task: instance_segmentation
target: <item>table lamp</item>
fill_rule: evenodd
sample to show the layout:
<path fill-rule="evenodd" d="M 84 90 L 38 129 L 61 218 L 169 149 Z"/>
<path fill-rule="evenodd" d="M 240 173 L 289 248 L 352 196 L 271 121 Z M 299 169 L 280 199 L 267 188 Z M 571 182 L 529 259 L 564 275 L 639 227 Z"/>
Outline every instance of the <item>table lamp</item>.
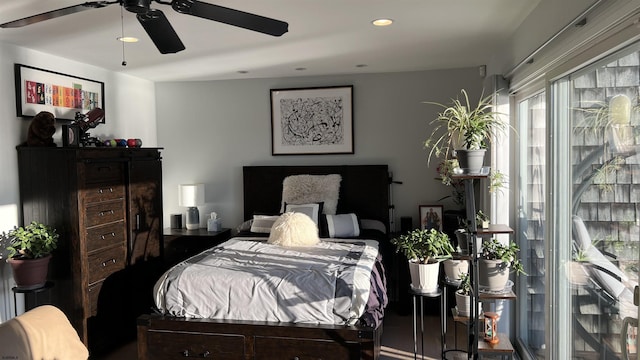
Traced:
<path fill-rule="evenodd" d="M 198 206 L 204 204 L 204 184 L 181 184 L 179 187 L 179 205 L 183 207 L 187 207 L 186 226 L 187 230 L 193 230 L 198 229 L 200 224 Z"/>

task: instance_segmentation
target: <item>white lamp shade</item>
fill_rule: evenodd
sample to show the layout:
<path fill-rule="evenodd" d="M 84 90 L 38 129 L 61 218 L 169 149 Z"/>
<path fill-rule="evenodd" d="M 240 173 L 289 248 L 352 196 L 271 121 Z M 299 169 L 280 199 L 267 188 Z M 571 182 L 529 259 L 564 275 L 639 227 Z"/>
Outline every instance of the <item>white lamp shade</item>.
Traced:
<path fill-rule="evenodd" d="M 180 184 L 179 187 L 179 205 L 185 207 L 195 207 L 204 204 L 205 195 L 204 190 L 204 184 Z"/>

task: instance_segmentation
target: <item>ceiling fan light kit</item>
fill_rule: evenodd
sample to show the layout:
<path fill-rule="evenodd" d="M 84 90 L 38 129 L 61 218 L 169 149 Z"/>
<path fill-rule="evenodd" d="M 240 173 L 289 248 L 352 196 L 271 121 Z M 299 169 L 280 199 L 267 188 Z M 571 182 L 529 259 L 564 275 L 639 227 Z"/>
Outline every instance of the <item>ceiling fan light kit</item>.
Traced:
<path fill-rule="evenodd" d="M 280 36 L 288 31 L 288 23 L 282 21 L 196 0 L 174 0 L 170 1 L 156 0 L 116 0 L 112 1 L 93 1 L 54 10 L 1 24 L 0 28 L 17 28 L 68 15 L 91 9 L 101 8 L 114 4 L 118 4 L 128 11 L 136 14 L 136 17 L 161 54 L 176 53 L 185 49 L 184 45 L 167 18 L 161 10 L 151 8 L 151 2 L 155 1 L 157 3 L 171 6 L 173 10 L 179 13 L 198 17 L 274 36 Z"/>

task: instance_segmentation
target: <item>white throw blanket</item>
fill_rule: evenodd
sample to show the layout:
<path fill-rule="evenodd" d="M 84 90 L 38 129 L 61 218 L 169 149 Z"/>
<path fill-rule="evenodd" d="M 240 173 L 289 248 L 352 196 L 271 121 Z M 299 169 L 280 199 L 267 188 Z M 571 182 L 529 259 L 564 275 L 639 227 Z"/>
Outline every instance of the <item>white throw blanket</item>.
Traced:
<path fill-rule="evenodd" d="M 156 305 L 162 312 L 175 316 L 187 317 L 284 322 L 328 324 L 353 324 L 363 313 L 369 296 L 371 271 L 378 253 L 377 242 L 370 240 L 360 240 L 326 239 L 315 246 L 299 248 L 288 248 L 265 243 L 264 238 L 234 238 L 173 267 L 160 278 L 154 289 Z"/>

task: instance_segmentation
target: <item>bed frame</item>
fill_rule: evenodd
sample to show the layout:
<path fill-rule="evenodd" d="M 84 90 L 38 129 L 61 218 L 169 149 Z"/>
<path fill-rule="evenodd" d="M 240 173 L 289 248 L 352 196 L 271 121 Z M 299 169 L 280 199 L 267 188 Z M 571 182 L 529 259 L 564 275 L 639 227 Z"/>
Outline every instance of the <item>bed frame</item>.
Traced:
<path fill-rule="evenodd" d="M 382 332 L 382 322 L 377 328 L 357 326 L 314 325 L 283 323 L 205 319 L 189 319 L 152 314 L 141 316 L 138 320 L 138 358 L 143 360 L 150 359 L 174 359 L 188 357 L 247 360 L 288 359 L 362 359 L 371 360 L 379 358 Z M 249 220 L 254 213 L 275 213 L 279 211 L 283 180 L 286 176 L 298 174 L 340 174 L 342 178 L 337 213 L 353 212 L 362 218 L 379 220 L 389 229 L 389 173 L 386 165 L 345 165 L 341 166 L 247 166 L 243 168 L 244 192 L 244 217 Z"/>

